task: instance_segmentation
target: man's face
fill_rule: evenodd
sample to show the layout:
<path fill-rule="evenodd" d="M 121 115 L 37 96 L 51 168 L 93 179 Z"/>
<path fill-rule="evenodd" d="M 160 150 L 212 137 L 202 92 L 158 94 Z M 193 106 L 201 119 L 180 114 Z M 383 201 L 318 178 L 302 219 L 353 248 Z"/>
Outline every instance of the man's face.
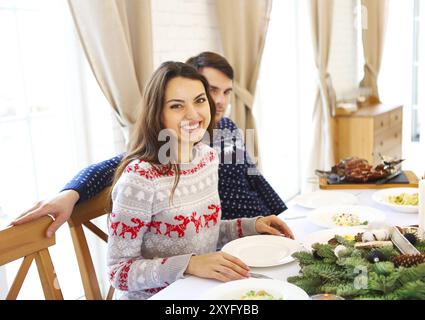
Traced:
<path fill-rule="evenodd" d="M 230 97 L 233 90 L 233 81 L 229 78 L 222 72 L 216 69 L 209 67 L 205 67 L 200 70 L 200 72 L 207 80 L 209 84 L 210 88 L 210 94 L 215 103 L 216 107 L 216 119 L 217 123 L 223 116 L 227 107 L 228 107 L 230 101 Z"/>

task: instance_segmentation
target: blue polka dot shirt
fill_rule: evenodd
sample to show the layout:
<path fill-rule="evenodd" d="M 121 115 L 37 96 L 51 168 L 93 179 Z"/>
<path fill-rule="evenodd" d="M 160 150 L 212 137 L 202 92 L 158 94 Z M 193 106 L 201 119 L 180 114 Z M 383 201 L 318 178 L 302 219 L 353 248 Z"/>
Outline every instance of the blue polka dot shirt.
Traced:
<path fill-rule="evenodd" d="M 223 117 L 217 124 L 216 128 L 221 130 L 214 130 L 212 145 L 217 151 L 221 159 L 219 166 L 219 194 L 221 201 L 223 219 L 233 219 L 241 217 L 254 217 L 260 215 L 278 214 L 282 212 L 287 208 L 283 201 L 266 180 L 258 171 L 245 151 L 243 139 L 236 125 L 228 118 Z M 78 173 L 71 181 L 67 183 L 63 190 L 74 190 L 79 193 L 80 197 L 79 204 L 93 197 L 106 187 L 111 185 L 114 173 L 124 155 L 120 155 L 96 164 L 91 165 Z"/>

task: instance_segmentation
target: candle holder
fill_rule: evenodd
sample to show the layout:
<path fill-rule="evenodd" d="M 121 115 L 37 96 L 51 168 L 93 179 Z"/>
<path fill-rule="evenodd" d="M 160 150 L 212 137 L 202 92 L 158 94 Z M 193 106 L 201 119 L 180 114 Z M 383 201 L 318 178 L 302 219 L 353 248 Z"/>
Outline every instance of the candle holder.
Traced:
<path fill-rule="evenodd" d="M 331 294 L 317 294 L 312 296 L 311 295 L 311 300 L 346 300 L 342 297 L 337 295 Z"/>

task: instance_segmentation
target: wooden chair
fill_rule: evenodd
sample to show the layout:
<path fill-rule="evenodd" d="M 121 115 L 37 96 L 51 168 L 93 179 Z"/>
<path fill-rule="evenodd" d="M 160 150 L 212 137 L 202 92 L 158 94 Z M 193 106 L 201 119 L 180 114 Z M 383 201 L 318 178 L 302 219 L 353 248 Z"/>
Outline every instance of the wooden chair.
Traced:
<path fill-rule="evenodd" d="M 68 221 L 81 276 L 86 298 L 89 300 L 101 300 L 103 299 L 97 277 L 92 258 L 84 231 L 83 225 L 107 243 L 108 239 L 108 235 L 94 224 L 89 221 L 106 214 L 110 211 L 109 196 L 110 188 L 107 188 L 94 198 L 76 206 L 73 211 L 71 218 Z M 114 288 L 110 286 L 106 299 L 109 300 L 113 298 Z"/>
<path fill-rule="evenodd" d="M 45 235 L 48 227 L 52 221 L 52 217 L 46 216 L 29 223 L 22 225 L 10 227 L 4 230 L 0 231 L 0 266 L 16 260 L 20 258 L 24 258 L 19 270 L 7 295 L 5 300 L 16 300 L 33 260 L 35 260 L 44 294 L 47 300 L 63 300 L 63 296 L 57 279 L 55 273 L 53 264 L 48 249 L 51 246 L 55 245 L 55 237 L 47 238 Z"/>

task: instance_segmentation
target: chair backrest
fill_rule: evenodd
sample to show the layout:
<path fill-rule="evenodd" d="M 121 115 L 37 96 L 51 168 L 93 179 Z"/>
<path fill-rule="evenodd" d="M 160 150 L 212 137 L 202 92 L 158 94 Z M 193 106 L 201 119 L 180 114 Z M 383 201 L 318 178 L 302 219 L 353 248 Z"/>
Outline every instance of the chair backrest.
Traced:
<path fill-rule="evenodd" d="M 48 248 L 55 245 L 55 237 L 47 238 L 45 234 L 48 227 L 52 221 L 52 217 L 46 216 L 26 224 L 10 227 L 0 231 L 0 266 L 16 260 L 23 257 L 23 261 L 11 287 L 6 297 L 6 300 L 16 300 L 33 260 L 35 260 L 44 294 L 46 299 L 51 300 L 63 300 L 63 296 L 55 272 Z"/>
<path fill-rule="evenodd" d="M 109 196 L 110 188 L 107 188 L 93 198 L 81 204 L 77 205 L 74 209 L 71 217 L 68 221 L 81 276 L 82 281 L 85 293 L 86 299 L 91 300 L 101 300 L 103 299 L 93 262 L 83 227 L 84 226 L 106 242 L 108 239 L 108 235 L 94 224 L 90 221 L 92 220 L 106 214 L 110 211 Z M 114 289 L 110 286 L 106 299 L 108 300 L 112 299 Z"/>

